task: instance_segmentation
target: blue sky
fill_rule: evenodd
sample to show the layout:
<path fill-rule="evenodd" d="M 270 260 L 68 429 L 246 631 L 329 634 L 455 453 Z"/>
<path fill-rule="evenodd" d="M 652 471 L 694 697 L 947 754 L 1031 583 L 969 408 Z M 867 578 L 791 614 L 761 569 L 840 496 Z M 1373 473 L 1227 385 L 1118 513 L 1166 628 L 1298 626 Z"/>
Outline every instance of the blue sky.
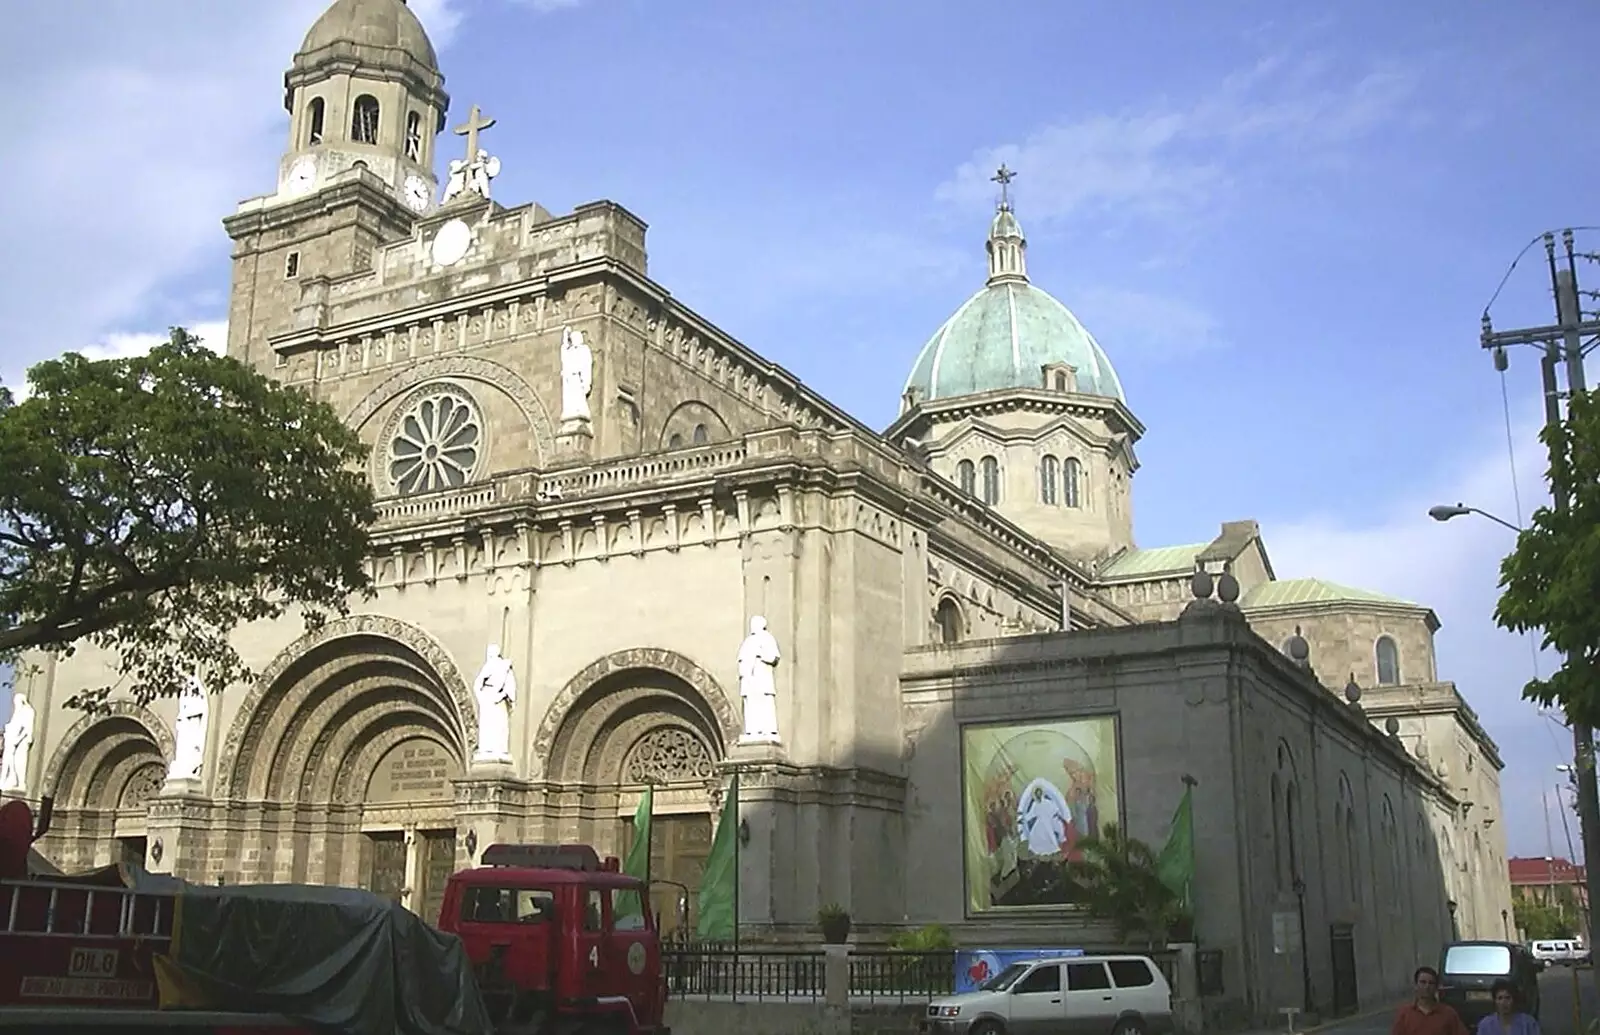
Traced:
<path fill-rule="evenodd" d="M 1426 506 L 1459 499 L 1516 518 L 1500 380 L 1477 347 L 1478 317 L 1514 257 L 1540 230 L 1596 222 L 1598 141 L 1588 132 L 1600 93 L 1569 41 L 1594 32 L 1600 15 L 1579 0 L 1535 4 L 1178 2 L 1117 4 L 682 0 L 412 0 L 439 46 L 456 123 L 474 102 L 500 121 L 483 142 L 504 161 L 496 198 L 560 210 L 603 197 L 622 203 L 650 223 L 651 274 L 691 306 L 875 427 L 892 420 L 903 380 L 922 343 L 980 282 L 993 166 L 1011 164 L 1033 279 L 1072 307 L 1108 350 L 1147 433 L 1134 503 L 1141 545 L 1208 540 L 1223 519 L 1260 519 L 1280 577 L 1313 574 L 1429 602 L 1440 613 L 1439 672 L 1461 686 L 1507 754 L 1504 803 L 1514 853 L 1544 854 L 1540 799 L 1566 735 L 1518 699 L 1533 662 L 1527 643 L 1493 630 L 1494 566 L 1511 539 L 1490 522 L 1431 523 Z M 11 325 L 0 373 L 13 382 L 28 363 L 70 347 L 128 351 L 175 321 L 216 331 L 228 282 L 228 244 L 219 220 L 239 199 L 270 191 L 285 133 L 281 75 L 322 0 L 220 5 L 208 0 L 29 0 L 8 7 L 0 70 L 13 132 L 0 141 L 0 165 L 14 171 L 0 206 L 10 257 L 0 296 Z M 1519 353 L 1506 379 L 1524 513 L 1539 497 L 1537 365 Z M 1535 254 L 1514 273 L 1493 313 L 1501 327 L 1547 320 L 1546 284 Z"/>

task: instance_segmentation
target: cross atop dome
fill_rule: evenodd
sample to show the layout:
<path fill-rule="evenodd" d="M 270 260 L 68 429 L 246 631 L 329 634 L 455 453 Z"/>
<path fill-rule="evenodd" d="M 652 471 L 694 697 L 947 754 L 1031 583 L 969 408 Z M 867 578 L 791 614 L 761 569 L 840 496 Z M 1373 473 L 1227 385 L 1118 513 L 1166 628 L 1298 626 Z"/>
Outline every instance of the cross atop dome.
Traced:
<path fill-rule="evenodd" d="M 1009 184 L 1015 179 L 1017 174 L 1002 163 L 991 181 L 1001 185 L 1001 199 L 999 205 L 1000 211 L 1010 211 L 1011 207 L 1009 196 Z"/>

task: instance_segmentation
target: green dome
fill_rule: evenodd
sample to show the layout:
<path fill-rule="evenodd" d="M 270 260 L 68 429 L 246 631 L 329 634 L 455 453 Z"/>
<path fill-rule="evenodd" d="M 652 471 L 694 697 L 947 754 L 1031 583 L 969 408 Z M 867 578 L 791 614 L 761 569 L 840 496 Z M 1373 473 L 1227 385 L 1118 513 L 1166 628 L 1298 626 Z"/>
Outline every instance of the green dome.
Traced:
<path fill-rule="evenodd" d="M 1045 389 L 1044 367 L 1062 363 L 1075 369 L 1075 392 L 1124 400 L 1121 384 L 1104 350 L 1065 305 L 1028 281 L 1025 264 L 1026 241 L 1009 204 L 1003 202 L 990 228 L 988 243 L 990 276 L 987 285 L 970 298 L 939 329 L 921 351 L 906 383 L 906 393 L 915 390 L 922 401 L 1017 388 Z"/>

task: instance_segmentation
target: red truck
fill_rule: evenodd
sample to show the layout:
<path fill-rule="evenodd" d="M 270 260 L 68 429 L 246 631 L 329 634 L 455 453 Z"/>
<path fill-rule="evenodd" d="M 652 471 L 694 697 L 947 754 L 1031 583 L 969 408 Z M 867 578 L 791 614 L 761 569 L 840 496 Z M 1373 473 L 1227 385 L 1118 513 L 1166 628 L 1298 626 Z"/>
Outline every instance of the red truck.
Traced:
<path fill-rule="evenodd" d="M 132 1033 L 178 1030 L 234 1035 L 395 1035 L 667 1035 L 660 941 L 643 881 L 621 874 L 615 858 L 601 859 L 590 845 L 494 845 L 483 852 L 483 865 L 451 876 L 435 928 L 390 901 L 362 890 L 303 885 L 202 886 L 117 866 L 74 877 L 35 877 L 27 872 L 31 845 L 49 826 L 48 798 L 36 831 L 31 810 L 18 800 L 0 806 L 0 1029 Z"/>

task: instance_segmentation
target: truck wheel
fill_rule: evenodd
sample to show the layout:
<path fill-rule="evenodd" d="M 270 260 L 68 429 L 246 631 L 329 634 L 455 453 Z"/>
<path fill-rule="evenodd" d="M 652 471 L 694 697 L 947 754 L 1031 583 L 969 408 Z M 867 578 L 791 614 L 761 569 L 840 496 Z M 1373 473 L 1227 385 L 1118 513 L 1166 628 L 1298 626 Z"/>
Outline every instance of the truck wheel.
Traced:
<path fill-rule="evenodd" d="M 976 1023 L 969 1030 L 968 1035 L 1003 1035 L 1003 1031 L 999 1023 L 991 1020 L 985 1020 Z"/>

